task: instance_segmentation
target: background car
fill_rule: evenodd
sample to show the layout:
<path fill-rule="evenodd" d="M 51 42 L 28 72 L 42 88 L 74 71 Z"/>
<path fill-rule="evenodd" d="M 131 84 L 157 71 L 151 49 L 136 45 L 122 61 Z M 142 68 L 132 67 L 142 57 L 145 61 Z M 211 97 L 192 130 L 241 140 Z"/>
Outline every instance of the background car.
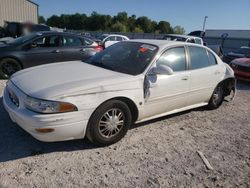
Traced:
<path fill-rule="evenodd" d="M 230 52 L 226 55 L 224 55 L 223 60 L 224 62 L 228 63 L 237 58 L 250 58 L 250 47 L 242 46 L 244 47 L 242 47 L 237 50 Z"/>
<path fill-rule="evenodd" d="M 27 71 L 23 70 L 13 75 L 4 90 L 3 103 L 11 118 L 15 122 L 37 139 L 49 142 L 83 138 L 86 136 L 94 143 L 101 146 L 113 144 L 123 138 L 128 130 L 133 124 L 179 112 L 203 106 L 213 109 L 218 108 L 235 87 L 234 71 L 218 57 L 212 50 L 200 45 L 160 40 L 132 40 L 117 43 L 90 58 L 84 63 L 80 61 L 68 62 L 35 67 Z"/>
<path fill-rule="evenodd" d="M 235 75 L 237 79 L 246 81 L 250 82 L 250 58 L 238 58 L 231 61 L 229 65 L 231 66 L 234 71 Z"/>
<path fill-rule="evenodd" d="M 113 44 L 117 43 L 117 42 L 129 40 L 129 38 L 127 36 L 114 34 L 104 34 L 100 36 L 99 36 L 96 41 L 105 48 L 107 48 L 107 47 L 112 45 Z"/>
<path fill-rule="evenodd" d="M 165 35 L 163 38 L 163 40 L 179 41 L 184 42 L 194 43 L 198 44 L 203 45 L 203 41 L 202 38 L 194 36 L 183 35 L 167 34 L 169 35 Z"/>
<path fill-rule="evenodd" d="M 78 35 L 70 33 L 56 32 L 41 32 L 37 33 L 32 33 L 30 34 L 5 43 L 0 45 L 0 74 L 1 78 L 8 78 L 14 73 L 22 69 L 34 66 L 57 62 L 68 61 L 81 60 L 85 60 L 99 52 L 104 49 L 95 42 L 85 37 Z"/>

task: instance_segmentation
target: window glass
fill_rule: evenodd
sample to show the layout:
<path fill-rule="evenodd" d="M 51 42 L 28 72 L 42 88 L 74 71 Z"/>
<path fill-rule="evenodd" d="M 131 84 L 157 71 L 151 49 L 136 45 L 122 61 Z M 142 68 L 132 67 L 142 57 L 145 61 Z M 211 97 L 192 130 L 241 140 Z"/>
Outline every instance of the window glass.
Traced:
<path fill-rule="evenodd" d="M 210 65 L 216 65 L 217 63 L 217 61 L 214 55 L 209 51 L 207 51 L 209 56 Z"/>
<path fill-rule="evenodd" d="M 81 46 L 82 44 L 82 42 L 79 38 L 75 37 L 67 36 L 63 36 L 63 45 L 66 46 Z"/>
<path fill-rule="evenodd" d="M 56 47 L 60 46 L 61 41 L 60 36 L 45 36 L 43 37 L 42 37 L 38 39 L 33 42 L 34 43 L 38 46 L 36 47 Z"/>
<path fill-rule="evenodd" d="M 184 47 L 177 47 L 168 50 L 163 54 L 161 56 L 157 61 L 157 64 L 163 64 L 168 66 L 173 69 L 174 72 L 178 71 L 182 71 L 186 70 L 186 58 L 185 51 Z"/>
<path fill-rule="evenodd" d="M 202 44 L 201 39 L 195 38 L 195 43 L 200 44 Z"/>
<path fill-rule="evenodd" d="M 85 38 L 81 40 L 84 40 L 84 44 L 87 45 L 92 45 L 93 43 L 93 41 L 86 38 Z"/>
<path fill-rule="evenodd" d="M 195 40 L 193 38 L 189 38 L 188 40 L 187 38 L 187 42 L 191 43 L 195 43 Z"/>
<path fill-rule="evenodd" d="M 191 62 L 191 69 L 197 69 L 206 67 L 210 65 L 209 60 L 206 49 L 200 47 L 190 46 L 189 47 L 190 56 Z"/>
<path fill-rule="evenodd" d="M 111 36 L 109 37 L 104 41 L 116 41 L 116 37 L 115 36 Z"/>
<path fill-rule="evenodd" d="M 87 60 L 87 63 L 107 69 L 114 71 L 132 75 L 136 75 L 140 74 L 148 67 L 158 51 L 158 47 L 153 45 L 136 42 L 119 42 L 102 51 L 98 53 L 94 56 Z"/>
<path fill-rule="evenodd" d="M 123 41 L 123 38 L 118 36 L 116 38 L 117 41 Z"/>

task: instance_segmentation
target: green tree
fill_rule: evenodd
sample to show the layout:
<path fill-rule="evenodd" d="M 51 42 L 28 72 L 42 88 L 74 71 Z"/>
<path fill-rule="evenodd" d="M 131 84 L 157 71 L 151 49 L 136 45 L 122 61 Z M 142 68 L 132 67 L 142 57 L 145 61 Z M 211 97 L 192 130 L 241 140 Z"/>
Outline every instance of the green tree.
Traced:
<path fill-rule="evenodd" d="M 38 21 L 39 24 L 45 24 L 46 22 L 45 18 L 43 16 L 39 16 Z"/>
<path fill-rule="evenodd" d="M 55 27 L 63 28 L 63 26 L 62 21 L 60 17 L 56 15 L 52 15 L 49 19 L 48 17 L 46 24 L 50 26 Z"/>
<path fill-rule="evenodd" d="M 117 23 L 113 24 L 111 28 L 113 32 L 127 32 L 126 27 L 125 25 L 119 22 L 115 22 Z"/>
<path fill-rule="evenodd" d="M 177 34 L 185 34 L 185 29 L 183 27 L 179 26 L 175 26 L 173 29 L 174 33 Z"/>
<path fill-rule="evenodd" d="M 159 33 L 165 34 L 163 33 L 173 33 L 173 29 L 170 24 L 170 23 L 165 21 L 161 21 L 158 23 L 158 27 Z"/>
<path fill-rule="evenodd" d="M 136 26 L 132 32 L 139 33 L 143 33 L 143 30 L 141 28 L 137 27 Z"/>

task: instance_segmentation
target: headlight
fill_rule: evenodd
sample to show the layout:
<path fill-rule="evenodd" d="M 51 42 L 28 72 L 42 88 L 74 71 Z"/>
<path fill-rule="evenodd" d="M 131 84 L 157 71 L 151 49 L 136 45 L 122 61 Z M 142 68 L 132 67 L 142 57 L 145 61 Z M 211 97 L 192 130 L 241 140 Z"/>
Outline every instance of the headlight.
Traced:
<path fill-rule="evenodd" d="M 34 98 L 27 96 L 25 102 L 25 107 L 30 110 L 35 112 L 47 114 L 57 113 L 61 113 L 68 112 L 76 111 L 78 110 L 76 106 L 72 104 L 64 102 L 54 101 L 43 100 Z"/>

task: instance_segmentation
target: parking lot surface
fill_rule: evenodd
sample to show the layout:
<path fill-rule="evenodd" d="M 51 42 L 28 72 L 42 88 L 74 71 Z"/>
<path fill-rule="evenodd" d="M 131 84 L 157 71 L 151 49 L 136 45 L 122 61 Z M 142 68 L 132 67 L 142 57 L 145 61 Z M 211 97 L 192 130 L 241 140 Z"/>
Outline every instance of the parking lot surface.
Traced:
<path fill-rule="evenodd" d="M 0 99 L 0 187 L 80 187 L 204 187 L 250 187 L 250 85 L 245 83 L 237 83 L 237 96 L 233 102 L 224 102 L 219 109 L 211 111 L 201 108 L 165 117 L 133 126 L 124 139 L 112 146 L 101 148 L 96 147 L 86 140 L 81 140 L 53 143 L 45 143 L 37 141 L 11 121 L 3 107 L 1 95 Z M 196 151 L 201 151 L 214 169 L 209 171 Z M 5 83 L 1 79 L 0 84 L 0 94 Z"/>

